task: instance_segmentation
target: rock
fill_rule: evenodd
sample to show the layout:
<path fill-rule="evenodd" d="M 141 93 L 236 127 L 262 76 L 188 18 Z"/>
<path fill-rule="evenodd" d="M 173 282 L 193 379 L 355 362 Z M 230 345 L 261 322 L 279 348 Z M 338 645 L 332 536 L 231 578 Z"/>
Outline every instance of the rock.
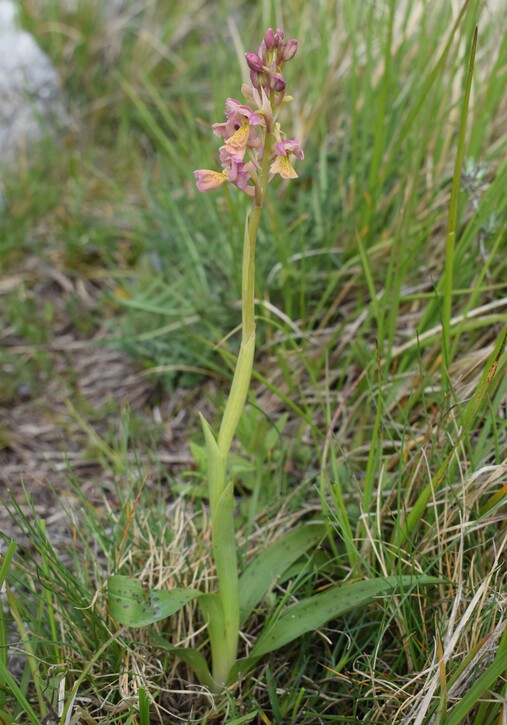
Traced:
<path fill-rule="evenodd" d="M 42 51 L 30 34 L 20 28 L 18 23 L 16 6 L 12 0 L 0 0 L 0 164 L 13 161 L 21 150 L 25 150 L 30 141 L 37 140 L 55 129 L 57 122 L 65 117 L 59 76 L 47 55 Z"/>

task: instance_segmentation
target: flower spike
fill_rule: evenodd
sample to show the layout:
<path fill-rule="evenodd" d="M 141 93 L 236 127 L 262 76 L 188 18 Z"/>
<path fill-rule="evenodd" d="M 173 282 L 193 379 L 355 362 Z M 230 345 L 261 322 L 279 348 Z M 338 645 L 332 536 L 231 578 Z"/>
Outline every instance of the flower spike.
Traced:
<path fill-rule="evenodd" d="M 251 86 L 244 84 L 241 89 L 247 103 L 242 103 L 232 98 L 227 98 L 225 110 L 226 121 L 213 124 L 213 132 L 225 141 L 219 151 L 222 172 L 203 169 L 194 172 L 198 191 L 206 192 L 217 188 L 227 181 L 231 183 L 248 195 L 255 197 L 255 204 L 262 204 L 262 193 L 258 176 L 262 169 L 266 170 L 266 185 L 275 173 L 285 179 L 296 178 L 297 174 L 291 163 L 290 156 L 303 160 L 304 155 L 299 142 L 295 140 L 287 140 L 280 128 L 277 119 L 282 107 L 291 97 L 286 95 L 286 81 L 282 73 L 283 64 L 293 58 L 297 50 L 297 42 L 294 38 L 284 41 L 284 30 L 268 28 L 257 52 L 246 52 L 245 57 L 250 74 Z M 269 156 L 264 164 L 265 155 Z"/>

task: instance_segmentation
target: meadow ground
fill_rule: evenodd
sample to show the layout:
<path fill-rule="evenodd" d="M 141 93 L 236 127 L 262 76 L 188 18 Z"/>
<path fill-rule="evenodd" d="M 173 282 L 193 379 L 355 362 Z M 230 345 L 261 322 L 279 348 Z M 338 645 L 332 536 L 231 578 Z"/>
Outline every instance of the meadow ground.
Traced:
<path fill-rule="evenodd" d="M 9 723 L 420 723 L 493 725 L 507 718 L 507 636 L 505 628 L 507 450 L 506 297 L 507 115 L 507 10 L 487 2 L 416 2 L 177 0 L 126 3 L 115 14 L 88 0 L 64 6 L 57 0 L 19 0 L 22 21 L 57 65 L 69 108 L 69 125 L 25 155 L 4 180 L 5 205 L 0 216 L 0 406 L 1 548 L 0 722 Z M 241 564 L 300 524 L 319 520 L 326 530 L 320 543 L 280 576 L 243 631 L 242 649 L 247 653 L 265 622 L 275 621 L 291 605 L 335 585 L 391 577 L 435 577 L 439 582 L 378 596 L 259 660 L 255 668 L 220 696 L 211 696 L 169 646 L 193 646 L 208 656 L 206 626 L 193 602 L 169 619 L 143 629 L 120 628 L 107 607 L 106 584 L 109 574 L 129 574 L 156 588 L 191 585 L 212 590 L 215 576 L 211 554 L 204 445 L 198 413 L 217 425 L 225 402 L 237 349 L 243 227 L 248 201 L 235 188 L 199 195 L 192 169 L 216 166 L 218 144 L 209 124 L 222 120 L 225 98 L 238 96 L 244 71 L 243 50 L 255 50 L 266 27 L 281 25 L 300 45 L 286 73 L 293 101 L 284 111 L 284 126 L 306 149 L 297 180 L 273 185 L 259 237 L 256 280 L 258 347 L 252 388 L 233 449 L 229 472 L 235 483 L 238 550 Z"/>

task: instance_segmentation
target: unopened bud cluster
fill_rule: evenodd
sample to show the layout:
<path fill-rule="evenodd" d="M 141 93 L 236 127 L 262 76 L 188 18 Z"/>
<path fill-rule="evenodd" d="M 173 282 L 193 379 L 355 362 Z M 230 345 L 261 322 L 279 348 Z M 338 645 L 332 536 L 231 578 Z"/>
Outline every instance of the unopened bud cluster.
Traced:
<path fill-rule="evenodd" d="M 250 52 L 245 55 L 250 71 L 250 76 L 253 87 L 257 89 L 261 87 L 271 90 L 278 94 L 285 93 L 285 81 L 281 73 L 281 69 L 284 63 L 294 57 L 297 50 L 297 41 L 293 39 L 284 42 L 284 32 L 279 28 L 274 32 L 270 27 L 266 33 L 257 53 Z"/>
<path fill-rule="evenodd" d="M 262 204 L 262 193 L 259 177 L 263 165 L 265 148 L 269 149 L 269 169 L 270 179 L 275 173 L 286 179 L 296 178 L 297 174 L 291 163 L 290 157 L 305 158 L 299 141 L 286 138 L 277 120 L 282 104 L 290 101 L 291 97 L 285 95 L 286 85 L 282 72 L 283 65 L 294 56 L 297 50 L 297 41 L 293 39 L 284 41 L 284 32 L 279 28 L 275 32 L 269 27 L 256 53 L 248 52 L 245 56 L 250 72 L 251 86 L 243 84 L 242 93 L 248 105 L 231 98 L 227 99 L 225 112 L 226 122 L 213 124 L 213 132 L 226 141 L 219 151 L 222 172 L 203 169 L 194 171 L 197 187 L 202 192 L 217 188 L 227 180 L 249 195 L 255 197 L 256 203 Z M 267 144 L 268 133 L 271 137 Z"/>

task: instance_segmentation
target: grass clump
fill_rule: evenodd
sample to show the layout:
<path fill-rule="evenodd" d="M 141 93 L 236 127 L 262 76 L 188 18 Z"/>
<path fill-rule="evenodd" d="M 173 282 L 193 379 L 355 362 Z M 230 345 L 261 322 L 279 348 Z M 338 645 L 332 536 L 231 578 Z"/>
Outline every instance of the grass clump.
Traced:
<path fill-rule="evenodd" d="M 505 277 L 506 101 L 504 91 L 507 45 L 500 33 L 502 12 L 470 0 L 454 15 L 449 5 L 345 2 L 316 5 L 295 1 L 253 8 L 245 3 L 153 3 L 143 12 L 128 4 L 116 20 L 85 2 L 64 13 L 58 2 L 21 2 L 23 20 L 59 67 L 77 130 L 66 138 L 49 173 L 45 148 L 19 176 L 7 178 L 5 193 L 11 214 L 2 218 L 2 296 L 12 302 L 0 315 L 9 357 L 0 363 L 9 386 L 1 405 L 12 414 L 0 431 L 2 458 L 8 465 L 28 435 L 24 420 L 13 430 L 22 402 L 68 432 L 67 460 L 39 475 L 60 493 L 62 507 L 41 508 L 40 485 L 13 466 L 1 572 L 6 584 L 0 633 L 0 716 L 4 721 L 109 722 L 340 722 L 497 723 L 505 713 L 506 634 L 504 629 L 506 428 Z M 193 189 L 191 169 L 214 164 L 215 145 L 205 130 L 242 74 L 233 48 L 251 47 L 261 28 L 278 23 L 301 44 L 294 74 L 294 134 L 307 152 L 299 184 L 281 188 L 268 206 L 259 239 L 256 287 L 259 350 L 254 387 L 231 459 L 239 515 L 237 541 L 242 569 L 261 547 L 278 542 L 295 525 L 315 518 L 326 526 L 326 538 L 277 581 L 242 634 L 247 652 L 265 619 L 339 582 L 419 574 L 439 579 L 434 587 L 400 588 L 261 659 L 252 673 L 221 698 L 212 698 L 161 642 L 207 650 L 205 624 L 191 603 L 173 618 L 150 629 L 119 629 L 105 606 L 106 577 L 121 569 L 156 589 L 215 587 L 197 410 L 209 414 L 222 404 L 236 355 L 235 337 L 224 337 L 237 322 L 241 272 L 239 248 L 245 209 L 235 198 L 200 196 Z M 135 360 L 142 393 L 124 385 L 135 415 L 119 414 L 89 371 L 99 358 L 89 356 L 84 377 L 77 361 L 89 340 L 125 383 L 127 363 L 103 343 L 115 344 Z M 62 372 L 65 389 L 51 395 L 52 411 L 40 401 L 54 355 L 70 333 L 77 373 Z M 41 273 L 53 281 L 51 305 L 37 304 Z M 27 380 L 34 392 L 28 402 L 15 391 Z M 23 500 L 21 478 L 35 502 L 29 510 Z M 86 467 L 70 443 L 86 447 Z M 26 291 L 21 295 L 11 281 L 21 279 Z M 35 443 L 45 439 L 31 428 Z"/>

